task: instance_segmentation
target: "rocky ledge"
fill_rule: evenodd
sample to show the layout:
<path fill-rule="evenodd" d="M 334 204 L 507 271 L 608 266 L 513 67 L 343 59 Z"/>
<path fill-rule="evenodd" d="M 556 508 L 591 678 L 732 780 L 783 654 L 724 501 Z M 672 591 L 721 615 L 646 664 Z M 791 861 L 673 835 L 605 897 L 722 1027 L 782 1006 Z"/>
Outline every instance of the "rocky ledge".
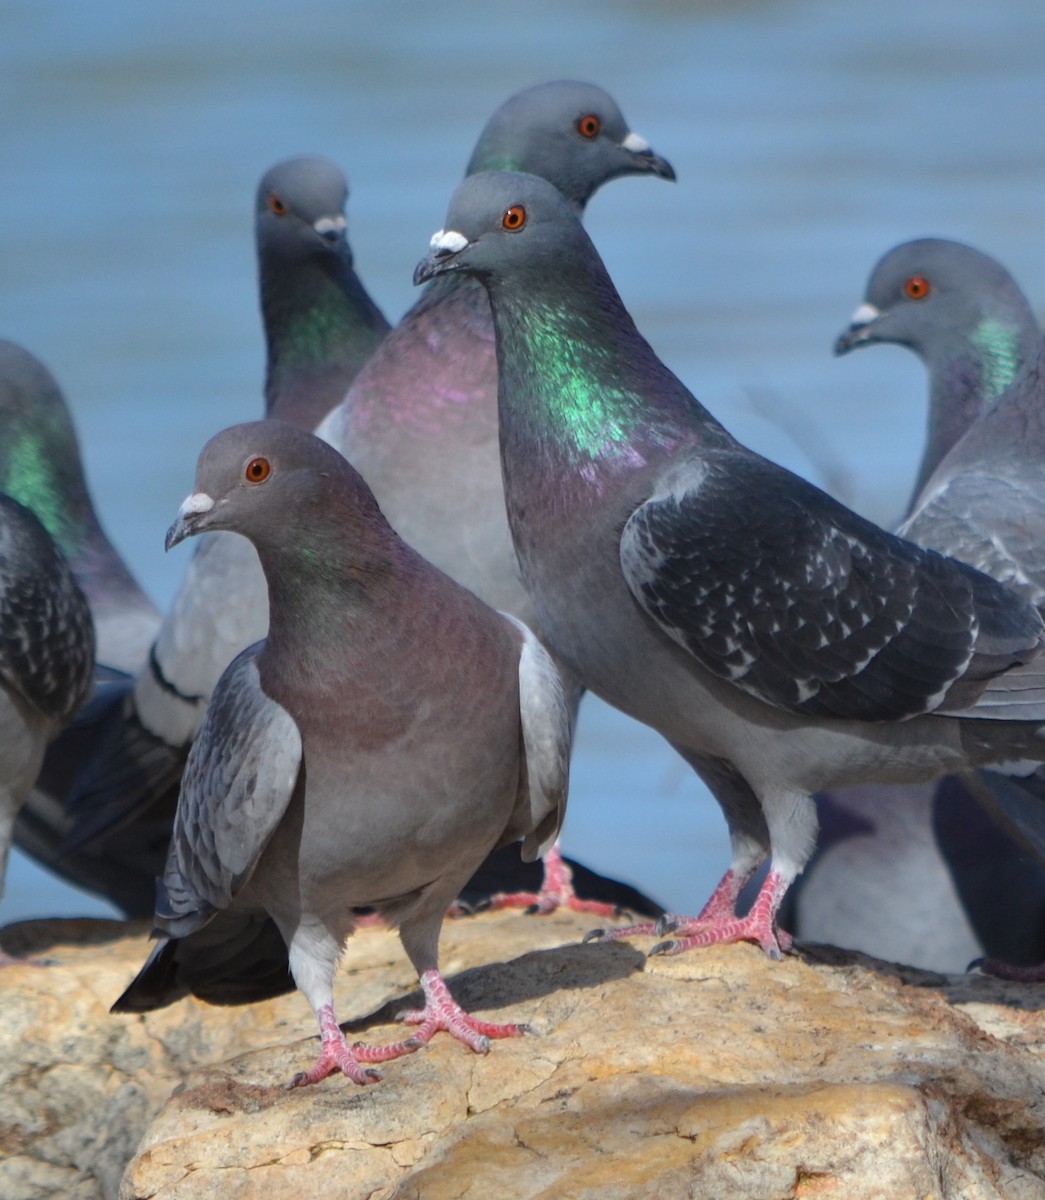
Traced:
<path fill-rule="evenodd" d="M 146 1017 L 110 1016 L 107 1010 L 147 953 L 145 930 L 115 923 L 33 922 L 4 930 L 4 947 L 48 962 L 0 968 L 0 1195 L 9 1200 L 123 1198 L 254 1200 L 311 1195 L 379 1200 L 636 1200 L 704 1197 L 962 1200 L 1045 1198 L 1045 991 L 977 976 L 943 977 L 808 945 L 777 964 L 746 944 L 645 961 L 642 944 L 579 944 L 591 919 L 560 913 L 546 919 L 491 913 L 445 924 L 443 969 L 462 1004 L 496 1020 L 528 1021 L 539 1035 L 497 1044 L 483 1057 L 440 1034 L 428 1049 L 384 1066 L 382 1083 L 362 1089 L 337 1076 L 309 1089 L 286 1090 L 285 1083 L 317 1054 L 311 1014 L 299 994 L 238 1009 L 213 1008 L 190 1000 Z M 393 1012 L 418 1000 L 414 980 L 394 934 L 368 929 L 351 940 L 338 981 L 339 1014 L 359 1038 L 378 1043 L 398 1037 Z"/>

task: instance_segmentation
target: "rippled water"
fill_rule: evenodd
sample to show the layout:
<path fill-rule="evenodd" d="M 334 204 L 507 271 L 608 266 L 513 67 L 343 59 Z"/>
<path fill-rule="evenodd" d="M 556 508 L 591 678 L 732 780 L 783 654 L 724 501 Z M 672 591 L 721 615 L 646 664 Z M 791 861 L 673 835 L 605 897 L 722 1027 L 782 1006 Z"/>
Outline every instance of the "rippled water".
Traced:
<path fill-rule="evenodd" d="M 481 4 L 205 2 L 150 7 L 128 0 L 36 5 L 7 1 L 0 40 L 0 334 L 26 344 L 56 371 L 74 411 L 98 508 L 112 536 L 157 602 L 168 602 L 189 552 L 162 556 L 162 534 L 191 482 L 196 451 L 219 426 L 260 415 L 262 348 L 255 296 L 251 211 L 256 178 L 275 160 L 294 153 L 326 153 L 351 178 L 350 232 L 361 276 L 391 319 L 412 303 L 411 275 L 488 114 L 514 90 L 552 77 L 588 78 L 614 93 L 630 122 L 677 166 L 677 186 L 632 179 L 608 186 L 590 205 L 588 225 L 638 323 L 669 364 L 738 436 L 886 523 L 901 510 L 921 447 L 925 386 L 920 364 L 899 349 L 831 360 L 830 344 L 858 301 L 871 263 L 896 241 L 931 233 L 967 240 L 1009 264 L 1034 302 L 1045 299 L 1045 241 L 1041 232 L 1045 170 L 1045 8 L 1038 1 L 882 0 L 873 5 L 727 0 L 507 5 Z M 723 823 L 714 802 L 655 735 L 590 702 L 582 718 L 566 846 L 594 866 L 634 880 L 671 907 L 690 910 L 702 902 L 728 855 Z M 18 857 L 11 867 L 0 918 L 101 911 Z"/>

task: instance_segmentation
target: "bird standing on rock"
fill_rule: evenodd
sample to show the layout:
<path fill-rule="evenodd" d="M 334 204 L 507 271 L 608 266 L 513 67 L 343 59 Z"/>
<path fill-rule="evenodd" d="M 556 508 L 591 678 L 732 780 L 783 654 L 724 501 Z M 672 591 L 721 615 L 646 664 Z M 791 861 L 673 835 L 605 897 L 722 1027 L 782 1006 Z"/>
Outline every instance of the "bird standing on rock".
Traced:
<path fill-rule="evenodd" d="M 710 785 L 729 822 L 734 861 L 699 918 L 661 923 L 683 935 L 654 949 L 665 952 L 746 937 L 775 957 L 790 940 L 775 924 L 780 899 L 810 857 L 817 836 L 813 792 L 863 781 L 928 778 L 983 763 L 1044 756 L 1043 624 L 1036 608 L 976 570 L 888 534 L 802 480 L 737 443 L 658 358 L 637 330 L 571 206 L 543 180 L 510 172 L 465 179 L 414 278 L 417 283 L 459 271 L 478 277 L 490 295 L 497 339 L 501 452 L 508 518 L 525 583 L 548 645 L 587 688 L 661 732 Z M 734 913 L 738 891 L 768 853 L 771 869 L 746 918 Z"/>
<path fill-rule="evenodd" d="M 858 949 L 876 956 L 935 970 L 959 970 L 981 954 L 1030 962 L 1045 954 L 1045 869 L 1028 855 L 1021 842 L 986 817 L 967 780 L 947 776 L 942 780 L 903 786 L 870 785 L 817 797 L 822 834 L 819 850 L 789 898 L 796 936 Z M 900 531 L 919 544 L 955 556 L 1006 582 L 1016 575 L 1011 564 L 992 563 L 983 553 L 997 532 L 1008 555 L 1032 539 L 1045 546 L 1045 523 L 1026 520 L 1031 510 L 1005 479 L 1029 451 L 1024 434 L 995 443 L 996 460 L 985 457 L 963 483 L 964 466 L 947 472 L 955 486 L 935 489 L 937 468 L 967 433 L 1004 397 L 1023 367 L 1035 359 L 1042 338 L 1030 304 L 1009 272 L 997 261 L 971 246 L 942 238 L 921 238 L 892 247 L 875 265 L 851 322 L 835 342 L 836 355 L 867 346 L 894 344 L 908 348 L 926 365 L 929 387 L 927 438 L 912 504 L 921 514 Z M 1025 526 L 1022 533 L 1012 529 L 1013 517 Z M 966 455 L 956 451 L 955 466 Z"/>
<path fill-rule="evenodd" d="M 170 824 L 187 753 L 219 675 L 240 650 L 265 635 L 268 618 L 265 582 L 253 548 L 242 538 L 218 535 L 203 538 L 133 684 L 133 694 L 113 709 L 91 762 L 80 774 L 69 804 L 77 819 L 73 840 L 102 854 L 116 830 L 126 840 L 139 828 Z M 255 194 L 254 219 L 261 310 L 266 344 L 265 414 L 310 429 L 338 400 L 390 327 L 357 277 L 346 232 L 347 183 L 339 167 L 323 157 L 301 156 L 275 163 L 261 178 Z M 162 837 L 141 857 L 140 870 L 149 880 L 147 912 L 151 912 L 151 881 L 162 869 L 167 847 Z"/>
<path fill-rule="evenodd" d="M 192 993 L 222 1004 L 289 991 L 286 965 L 317 1015 L 323 1042 L 319 1062 L 295 1082 L 315 1082 L 338 1068 L 359 1084 L 375 1077 L 367 1065 L 410 1052 L 442 1028 L 480 1052 L 492 1037 L 514 1036 L 522 1026 L 489 1024 L 468 1016 L 454 1003 L 438 970 L 437 939 L 446 908 L 485 856 L 497 846 L 522 838 L 529 858 L 555 838 L 566 804 L 570 716 L 553 660 L 523 625 L 489 608 L 416 554 L 390 529 L 363 479 L 327 443 L 279 421 L 234 426 L 213 438 L 199 456 L 195 487 L 167 536 L 167 546 L 208 530 L 231 530 L 248 537 L 258 551 L 269 590 L 271 620 L 267 638 L 243 651 L 223 674 L 189 756 L 155 919 L 164 938 L 113 1010 L 140 1013 Z M 426 1008 L 405 1018 L 419 1027 L 411 1039 L 380 1049 L 348 1047 L 333 1014 L 332 980 L 338 958 L 362 911 L 373 910 L 398 932 L 425 990 Z"/>
<path fill-rule="evenodd" d="M 160 621 L 159 613 L 128 570 L 100 524 L 92 502 L 69 409 L 56 378 L 38 358 L 18 344 L 0 338 L 0 491 L 35 514 L 65 561 L 89 605 L 95 640 L 95 682 L 107 702 L 112 691 L 124 688 L 143 662 Z M 83 712 L 47 748 L 38 780 L 22 803 L 14 827 L 14 844 L 54 873 L 129 907 L 151 902 L 153 879 L 137 872 L 145 834 L 130 847 L 112 842 L 104 859 L 93 852 L 69 853 L 64 844 L 72 824 L 65 802 L 70 785 L 96 735 L 90 712 Z"/>
<path fill-rule="evenodd" d="M 391 333 L 317 432 L 344 453 L 366 478 L 393 527 L 423 555 L 497 609 L 510 612 L 542 634 L 519 573 L 506 517 L 498 446 L 496 354 L 489 302 L 481 285 L 459 275 L 436 280 Z M 567 80 L 543 83 L 515 94 L 494 113 L 481 133 L 467 167 L 467 175 L 512 169 L 538 175 L 553 184 L 579 214 L 602 184 L 620 177 L 640 175 L 674 181 L 674 168 L 630 128 L 613 98 L 593 84 Z M 614 906 L 578 901 L 557 847 L 547 861 L 545 881 L 538 893 L 524 893 L 511 899 L 549 913 L 561 904 L 609 915 Z"/>

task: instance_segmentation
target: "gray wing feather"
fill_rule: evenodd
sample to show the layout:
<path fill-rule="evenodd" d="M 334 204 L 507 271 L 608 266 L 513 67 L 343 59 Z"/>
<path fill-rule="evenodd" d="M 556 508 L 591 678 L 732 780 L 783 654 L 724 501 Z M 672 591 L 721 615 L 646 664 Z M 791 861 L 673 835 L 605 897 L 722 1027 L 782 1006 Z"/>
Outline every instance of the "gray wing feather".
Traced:
<path fill-rule="evenodd" d="M 291 714 L 262 692 L 256 658 L 264 643 L 258 643 L 242 652 L 228 667 L 215 690 L 186 765 L 165 872 L 159 891 L 156 923 L 168 934 L 179 937 L 204 923 L 215 910 L 225 908 L 248 879 L 287 808 L 297 784 L 302 756 L 301 735 Z"/>
<path fill-rule="evenodd" d="M 798 477 L 751 454 L 706 452 L 699 460 L 675 466 L 661 479 L 659 489 L 630 515 L 622 532 L 619 561 L 630 591 L 649 617 L 707 670 L 771 705 L 807 715 L 876 721 L 902 719 L 944 707 L 957 711 L 975 704 L 990 680 L 1039 655 L 1044 637 L 1040 615 L 1025 600 L 966 565 L 884 532 Z"/>
<path fill-rule="evenodd" d="M 1017 590 L 1039 608 L 1045 603 L 1045 494 L 1037 479 L 1009 478 L 1002 475 L 963 474 L 952 477 L 936 489 L 932 482 L 912 515 L 899 529 L 900 534 L 923 546 L 956 557 Z"/>
<path fill-rule="evenodd" d="M 551 657 L 527 626 L 508 614 L 503 614 L 519 628 L 523 636 L 519 667 L 520 710 L 526 770 L 527 795 L 522 798 L 528 809 L 523 821 L 525 828 L 522 856 L 528 862 L 547 852 L 557 837 L 565 816 L 568 791 L 570 751 L 572 735 L 572 712 L 560 674 Z"/>
<path fill-rule="evenodd" d="M 20 695 L 43 715 L 66 723 L 87 698 L 91 686 L 95 644 L 94 629 L 89 607 L 67 563 L 34 513 L 8 497 L 0 495 L 0 681 L 10 690 Z"/>

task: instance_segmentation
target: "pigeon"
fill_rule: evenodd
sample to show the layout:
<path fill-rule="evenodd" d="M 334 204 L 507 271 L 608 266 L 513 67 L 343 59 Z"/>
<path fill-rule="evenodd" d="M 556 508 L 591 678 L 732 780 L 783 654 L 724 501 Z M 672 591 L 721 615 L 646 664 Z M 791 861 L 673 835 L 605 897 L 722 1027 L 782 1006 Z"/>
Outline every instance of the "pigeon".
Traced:
<path fill-rule="evenodd" d="M 1035 352 L 1041 334 L 1030 305 L 1009 272 L 993 258 L 963 243 L 937 238 L 923 238 L 898 245 L 883 256 L 872 271 L 864 296 L 847 329 L 835 341 L 835 353 L 841 355 L 860 347 L 890 342 L 910 348 L 926 364 L 930 379 L 927 438 L 910 503 L 921 494 L 928 480 L 948 451 L 1012 383 L 1023 363 Z"/>
<path fill-rule="evenodd" d="M 523 624 L 490 608 L 417 555 L 388 525 L 363 479 L 333 447 L 285 422 L 265 421 L 231 427 L 212 438 L 199 456 L 195 485 L 166 536 L 167 547 L 207 530 L 231 530 L 250 539 L 259 554 L 269 590 L 271 618 L 268 637 L 241 652 L 221 675 L 186 767 L 155 917 L 161 941 L 113 1011 L 144 1012 L 189 994 L 228 1003 L 289 989 L 286 967 L 317 1015 L 323 1048 L 315 1066 L 292 1082 L 313 1083 L 338 1070 L 362 1085 L 376 1077 L 369 1065 L 413 1051 L 441 1029 L 483 1053 L 491 1038 L 518 1035 L 525 1027 L 484 1023 L 459 1009 L 438 970 L 437 943 L 447 906 L 490 850 L 523 837 L 528 859 L 555 837 L 566 803 L 571 719 L 561 681 L 549 655 Z M 405 1018 L 418 1027 L 412 1037 L 384 1048 L 348 1047 L 333 1011 L 332 978 L 346 939 L 367 909 L 395 927 L 420 977 L 426 1004 Z M 281 972 L 275 932 L 284 942 Z"/>
<path fill-rule="evenodd" d="M 210 694 L 224 668 L 241 649 L 264 636 L 268 622 L 266 589 L 256 553 L 245 539 L 215 534 L 202 541 L 134 683 L 132 694 L 114 706 L 91 761 L 80 773 L 69 805 L 77 820 L 69 845 L 103 849 L 108 839 L 129 825 L 157 825 L 169 831 L 188 748 L 199 727 Z M 344 212 L 348 188 L 341 170 L 325 158 L 296 157 L 275 164 L 261 177 L 255 197 L 255 226 L 260 298 L 267 354 L 264 394 L 267 415 L 310 429 L 340 397 L 390 328 L 354 271 Z M 167 847 L 161 838 L 139 867 L 150 881 L 146 909 L 151 912 L 151 880 L 162 869 Z"/>
<path fill-rule="evenodd" d="M 460 276 L 436 280 L 364 367 L 341 403 L 316 431 L 346 455 L 367 479 L 394 528 L 426 557 L 497 609 L 512 613 L 542 634 L 518 572 L 505 513 L 497 435 L 497 372 L 492 322 L 486 293 L 477 282 Z M 506 169 L 526 171 L 551 181 L 579 213 L 600 185 L 623 175 L 641 175 L 674 181 L 675 170 L 629 127 L 614 100 L 598 86 L 574 81 L 554 81 L 516 93 L 494 113 L 483 130 L 467 166 L 467 175 Z M 608 906 L 579 903 L 557 847 L 547 864 L 547 876 L 539 891 L 499 897 L 494 904 L 520 903 L 548 913 L 563 903 L 609 914 Z"/>
<path fill-rule="evenodd" d="M 0 752 L 0 889 L 2 893 L 15 818 L 37 778 L 47 745 L 87 698 L 92 683 L 95 643 L 90 607 L 63 554 L 34 512 L 9 496 L 0 493 Z M 9 961 L 1 950 L 0 961 Z"/>
<path fill-rule="evenodd" d="M 355 273 L 353 255 L 346 236 L 347 182 L 337 165 L 321 157 L 301 156 L 278 162 L 263 175 L 256 193 L 255 229 L 260 299 L 267 353 L 265 392 L 266 415 L 311 430 L 342 400 L 342 396 L 391 328 Z"/>
<path fill-rule="evenodd" d="M 76 436 L 69 411 L 57 381 L 40 360 L 19 345 L 0 338 L 0 490 L 28 508 L 40 519 L 68 562 L 91 607 L 96 632 L 98 661 L 120 672 L 134 673 L 144 661 L 160 619 L 156 608 L 132 576 L 101 527 L 88 490 Z"/>
<path fill-rule="evenodd" d="M 508 517 L 520 566 L 543 634 L 556 656 L 591 692 L 662 733 L 708 784 L 727 816 L 733 851 L 732 865 L 697 919 L 664 918 L 657 929 L 681 935 L 652 948 L 666 954 L 718 941 L 755 940 L 773 958 L 790 942 L 775 920 L 781 899 L 812 853 L 816 838 L 815 792 L 854 784 L 925 779 L 984 763 L 1042 759 L 1043 619 L 1031 603 L 973 568 L 885 532 L 800 478 L 739 444 L 660 360 L 638 332 L 571 206 L 543 180 L 506 171 L 467 178 L 455 191 L 445 223 L 415 271 L 415 283 L 462 271 L 479 279 L 490 294 L 497 341 L 501 454 Z M 736 916 L 738 891 L 768 854 L 771 866 L 748 914 Z"/>
<path fill-rule="evenodd" d="M 54 376 L 39 359 L 22 346 L 0 338 L 0 491 L 34 512 L 59 550 L 90 606 L 96 644 L 95 688 L 97 700 L 89 703 L 72 724 L 62 730 L 48 748 L 35 786 L 24 799 L 14 826 L 14 842 L 23 852 L 72 883 L 98 894 L 112 896 L 117 903 L 147 903 L 153 889 L 151 877 L 133 878 L 139 846 L 124 858 L 123 847 L 115 846 L 107 863 L 93 854 L 66 854 L 64 844 L 71 825 L 65 802 L 73 778 L 95 734 L 92 710 L 126 688 L 130 677 L 143 664 L 160 620 L 158 611 L 128 570 L 98 520 L 87 485 L 77 439 L 66 401 Z"/>
<path fill-rule="evenodd" d="M 1032 963 L 1045 955 L 1045 858 L 1037 864 L 1027 853 L 1018 829 L 1015 838 L 985 818 L 966 781 L 951 777 L 939 781 L 891 787 L 870 785 L 817 798 L 822 834 L 818 851 L 789 897 L 791 926 L 798 937 L 852 947 L 877 956 L 935 970 L 961 970 L 971 958 L 982 955 Z M 924 362 L 929 374 L 928 432 L 913 505 L 948 453 L 1003 395 L 1025 364 L 1036 357 L 1041 336 L 1029 303 L 1006 268 L 980 251 L 955 241 L 927 238 L 903 243 L 886 253 L 872 271 L 861 305 L 835 344 L 836 353 L 884 342 L 907 346 Z M 970 561 L 969 552 L 980 546 L 974 565 L 1011 582 L 1014 565 L 1002 569 L 982 553 L 1007 505 L 1024 508 L 994 473 L 986 478 L 978 466 L 974 476 L 957 485 L 976 488 L 960 504 L 981 530 L 969 543 L 962 533 L 943 541 L 944 523 L 956 493 L 945 488 L 904 531 L 918 543 Z M 1045 807 L 1034 801 L 1029 814 L 1045 824 Z M 1000 442 L 995 448 L 1008 459 L 1009 447 Z M 1015 905 L 1022 914 L 1019 923 L 1009 917 Z M 1018 460 L 1027 447 L 1013 447 Z"/>
<path fill-rule="evenodd" d="M 394 528 L 423 555 L 496 608 L 510 612 L 532 626 L 533 611 L 518 574 L 505 514 L 497 435 L 497 365 L 490 307 L 483 288 L 474 280 L 458 277 L 434 281 L 364 367 L 344 398 L 315 431 L 347 456 L 368 481 Z M 465 174 L 508 169 L 526 171 L 550 180 L 580 213 L 601 184 L 623 175 L 647 175 L 672 181 L 675 171 L 629 128 L 612 97 L 589 83 L 558 81 L 532 87 L 514 95 L 493 114 L 478 139 Z"/>
<path fill-rule="evenodd" d="M 1038 607 L 1045 607 L 1045 382 L 1045 343 L 1042 339 L 1014 383 L 950 451 L 931 476 L 900 532 L 918 543 L 959 557 L 999 580 Z M 1010 835 L 1045 868 L 1045 773 L 1040 770 L 1022 781 L 994 771 L 979 771 L 971 782 L 974 794 Z M 1011 967 L 990 952 L 983 965 L 994 973 L 1030 981 L 1045 979 L 1045 961 L 1029 968 Z M 1030 925 L 1030 912 L 1021 906 L 1021 924 Z"/>

